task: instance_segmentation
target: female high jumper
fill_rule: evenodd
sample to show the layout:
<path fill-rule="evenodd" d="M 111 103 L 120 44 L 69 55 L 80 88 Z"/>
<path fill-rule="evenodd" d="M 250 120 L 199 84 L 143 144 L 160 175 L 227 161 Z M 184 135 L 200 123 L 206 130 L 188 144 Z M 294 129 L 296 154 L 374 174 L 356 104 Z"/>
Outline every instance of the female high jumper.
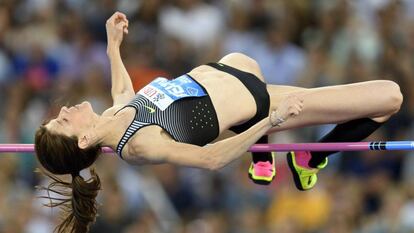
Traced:
<path fill-rule="evenodd" d="M 267 134 L 300 127 L 323 124 L 339 124 L 319 142 L 360 141 L 367 137 L 399 110 L 403 99 L 398 84 L 387 80 L 379 80 L 343 85 L 314 88 L 306 88 L 265 84 L 259 66 L 256 61 L 243 54 L 233 53 L 225 56 L 217 62 L 199 66 L 187 73 L 173 80 L 158 77 L 138 92 L 134 92 L 130 78 L 123 64 L 119 50 L 124 34 L 128 34 L 128 20 L 123 13 L 117 12 L 108 19 L 106 24 L 108 44 L 107 51 L 111 67 L 113 106 L 100 115 L 96 114 L 89 103 L 85 102 L 71 107 L 62 107 L 57 117 L 41 125 L 35 136 L 35 148 L 37 157 L 41 165 L 48 171 L 54 174 L 71 174 L 72 182 L 65 182 L 51 174 L 47 174 L 55 181 L 51 184 L 59 184 L 73 190 L 66 200 L 56 199 L 58 203 L 67 206 L 67 217 L 57 228 L 58 232 L 62 232 L 68 228 L 76 232 L 87 232 L 91 223 L 95 221 L 97 210 L 95 198 L 100 188 L 99 176 L 91 168 L 91 179 L 86 181 L 79 175 L 80 171 L 91 166 L 99 156 L 102 146 L 109 146 L 126 162 L 134 165 L 152 163 L 167 163 L 213 170 L 220 169 L 241 156 L 256 142 L 267 143 Z M 292 172 L 296 187 L 300 190 L 309 190 L 316 184 L 318 171 L 326 166 L 328 161 L 327 156 L 336 152 L 292 152 L 287 153 L 287 161 Z M 266 153 L 253 153 L 253 160 L 248 172 L 250 178 L 255 182 L 261 184 L 269 184 L 276 174 L 274 158 L 272 152 Z M 225 130 L 232 130 L 237 135 L 212 143 Z"/>

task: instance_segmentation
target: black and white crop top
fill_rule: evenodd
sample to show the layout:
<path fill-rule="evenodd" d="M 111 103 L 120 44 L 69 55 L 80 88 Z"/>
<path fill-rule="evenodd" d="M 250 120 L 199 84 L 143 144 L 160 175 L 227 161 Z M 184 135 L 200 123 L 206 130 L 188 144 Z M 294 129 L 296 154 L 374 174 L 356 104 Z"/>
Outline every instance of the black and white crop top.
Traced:
<path fill-rule="evenodd" d="M 217 138 L 219 134 L 219 124 L 215 110 L 211 100 L 206 90 L 190 76 L 186 74 L 175 79 L 171 80 L 163 78 L 157 78 L 139 91 L 131 102 L 122 108 L 133 107 L 136 111 L 135 117 L 125 132 L 118 144 L 116 151 L 122 159 L 122 149 L 132 136 L 141 128 L 151 125 L 157 125 L 164 129 L 175 141 L 203 146 Z"/>

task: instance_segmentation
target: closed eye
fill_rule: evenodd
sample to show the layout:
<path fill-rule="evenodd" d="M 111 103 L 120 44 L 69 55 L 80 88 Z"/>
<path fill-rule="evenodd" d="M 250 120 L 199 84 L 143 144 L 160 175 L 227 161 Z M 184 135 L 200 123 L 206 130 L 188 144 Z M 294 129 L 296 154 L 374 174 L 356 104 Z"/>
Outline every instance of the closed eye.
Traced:
<path fill-rule="evenodd" d="M 61 127 L 63 127 L 62 121 L 59 119 L 57 118 L 53 121 L 57 122 L 55 123 Z"/>

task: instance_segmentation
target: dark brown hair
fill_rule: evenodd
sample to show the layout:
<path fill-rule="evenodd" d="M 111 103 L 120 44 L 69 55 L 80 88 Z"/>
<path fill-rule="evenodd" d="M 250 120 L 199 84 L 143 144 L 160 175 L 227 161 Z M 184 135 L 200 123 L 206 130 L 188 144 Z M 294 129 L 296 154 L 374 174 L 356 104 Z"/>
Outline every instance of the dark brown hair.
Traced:
<path fill-rule="evenodd" d="M 101 151 L 100 145 L 93 146 L 85 149 L 78 148 L 78 141 L 77 137 L 71 137 L 50 132 L 43 123 L 35 133 L 35 150 L 37 158 L 40 163 L 48 172 L 40 171 L 52 180 L 48 187 L 38 187 L 38 189 L 47 191 L 49 195 L 41 197 L 50 199 L 50 203 L 44 206 L 55 207 L 59 206 L 63 211 L 63 221 L 53 231 L 60 233 L 66 232 L 75 233 L 87 233 L 91 224 L 95 221 L 97 213 L 97 206 L 96 197 L 101 187 L 101 183 L 99 177 L 94 169 L 90 169 L 91 179 L 85 180 L 80 176 L 79 172 L 84 169 L 89 167 L 94 163 Z M 53 174 L 61 175 L 69 174 L 73 177 L 70 183 L 64 181 Z M 50 197 L 49 192 L 52 192 L 63 196 L 66 198 L 54 198 Z"/>

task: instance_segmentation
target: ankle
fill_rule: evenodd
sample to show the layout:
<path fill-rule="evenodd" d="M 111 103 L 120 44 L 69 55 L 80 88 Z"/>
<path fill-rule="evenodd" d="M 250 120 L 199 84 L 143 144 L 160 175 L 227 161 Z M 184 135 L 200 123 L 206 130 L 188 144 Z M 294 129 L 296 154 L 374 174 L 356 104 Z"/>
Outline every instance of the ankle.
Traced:
<path fill-rule="evenodd" d="M 318 164 L 319 166 L 326 158 L 326 156 L 316 156 L 312 155 L 311 159 L 310 159 L 308 164 L 310 168 L 311 167 L 314 168 L 318 168 Z"/>
<path fill-rule="evenodd" d="M 252 153 L 252 159 L 254 163 L 261 162 L 265 162 L 270 161 L 268 162 L 273 163 L 273 157 L 271 152 L 260 152 L 258 153 L 254 152 L 256 153 Z"/>

